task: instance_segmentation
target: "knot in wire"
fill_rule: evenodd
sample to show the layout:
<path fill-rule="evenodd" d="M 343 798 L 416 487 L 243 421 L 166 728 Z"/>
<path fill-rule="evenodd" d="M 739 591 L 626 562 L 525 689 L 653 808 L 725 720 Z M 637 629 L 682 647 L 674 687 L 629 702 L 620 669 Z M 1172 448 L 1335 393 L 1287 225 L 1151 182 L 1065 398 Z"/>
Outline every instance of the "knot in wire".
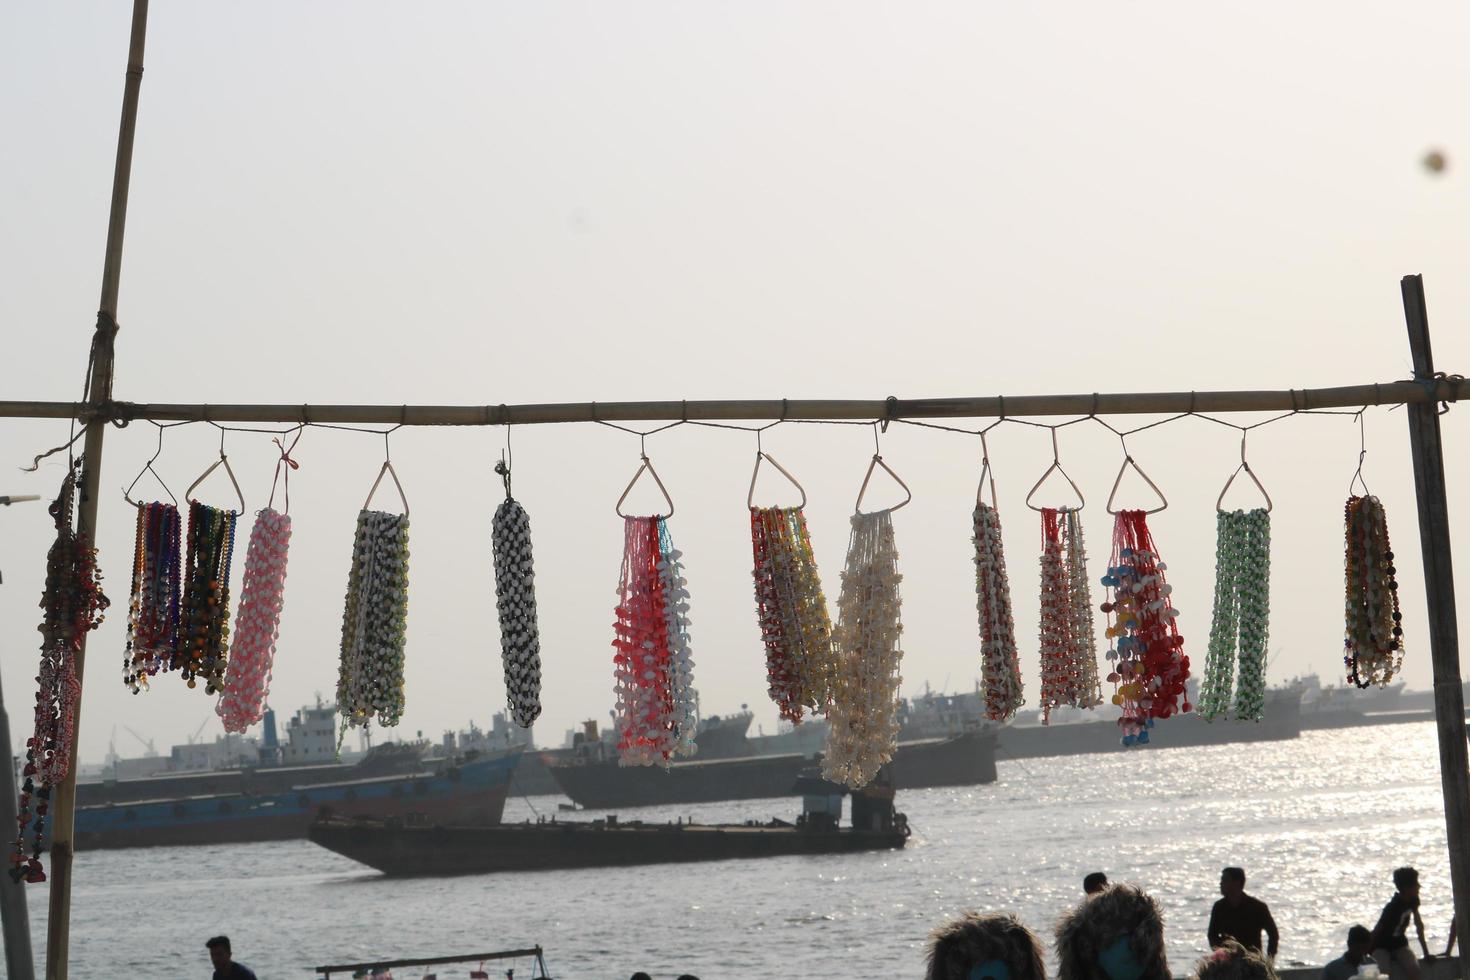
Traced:
<path fill-rule="evenodd" d="M 1440 381 L 1458 385 L 1466 380 L 1462 374 L 1448 374 L 1442 371 L 1438 371 L 1427 375 L 1422 375 L 1417 372 L 1412 380 L 1423 388 L 1428 396 L 1431 403 L 1438 401 L 1437 414 L 1444 415 L 1450 410 L 1450 400 L 1458 400 L 1458 392 L 1454 399 L 1438 398 L 1438 389 Z"/>

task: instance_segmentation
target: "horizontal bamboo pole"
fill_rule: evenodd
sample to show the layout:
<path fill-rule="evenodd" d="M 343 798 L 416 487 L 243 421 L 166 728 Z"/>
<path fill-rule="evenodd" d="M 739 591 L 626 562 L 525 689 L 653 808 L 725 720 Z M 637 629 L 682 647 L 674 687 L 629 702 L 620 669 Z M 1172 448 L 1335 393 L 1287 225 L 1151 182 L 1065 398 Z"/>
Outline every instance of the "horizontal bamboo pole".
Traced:
<path fill-rule="evenodd" d="M 845 420 L 1073 416 L 1099 415 L 1270 412 L 1457 401 L 1462 391 L 1470 393 L 1470 380 L 1453 376 L 1425 382 L 1403 381 L 1314 389 L 1037 395 L 904 399 L 795 399 L 608 402 L 505 405 L 299 405 L 229 404 L 213 405 L 111 402 L 98 409 L 71 402 L 0 401 L 0 417 L 60 418 L 173 421 L 476 426 L 592 422 L 777 420 L 782 419 Z"/>

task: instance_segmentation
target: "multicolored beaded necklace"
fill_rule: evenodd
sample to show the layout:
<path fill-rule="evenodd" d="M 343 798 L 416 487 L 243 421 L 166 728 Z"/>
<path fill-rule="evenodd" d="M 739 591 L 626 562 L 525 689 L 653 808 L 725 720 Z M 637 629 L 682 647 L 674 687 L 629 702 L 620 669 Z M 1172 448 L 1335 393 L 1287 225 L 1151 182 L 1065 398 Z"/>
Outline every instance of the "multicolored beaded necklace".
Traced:
<path fill-rule="evenodd" d="M 620 765 L 669 765 L 675 757 L 694 755 L 697 721 L 688 617 L 689 595 L 681 561 L 682 553 L 675 549 L 664 516 L 624 516 L 625 542 L 619 582 L 614 641 L 615 721 L 619 736 L 617 747 Z"/>
<path fill-rule="evenodd" d="M 229 626 L 230 576 L 238 511 L 216 508 L 191 499 L 187 532 L 180 616 L 180 637 L 170 667 L 180 671 L 190 689 L 194 688 L 202 676 L 208 695 L 222 691 L 229 645 Z"/>
<path fill-rule="evenodd" d="M 1052 709 L 1064 705 L 1090 710 L 1101 703 L 1092 605 L 1080 511 L 1066 508 L 1041 508 L 1043 549 L 1041 554 L 1040 643 L 1042 681 L 1040 699 L 1043 723 L 1048 724 Z"/>
<path fill-rule="evenodd" d="M 897 553 L 890 509 L 852 515 L 850 541 L 843 572 L 834 637 L 838 660 L 822 776 L 856 789 L 866 785 L 893 756 L 899 727 L 898 699 L 902 654 L 901 598 L 899 588 L 902 577 L 897 568 Z"/>
<path fill-rule="evenodd" d="M 109 601 L 101 589 L 101 574 L 97 565 L 97 553 L 90 540 L 76 532 L 73 525 L 76 489 L 84 465 L 80 457 L 70 467 L 56 499 L 49 508 L 58 534 L 48 553 L 46 583 L 41 603 L 43 619 L 39 629 L 43 637 L 37 680 L 33 735 L 27 739 L 22 787 L 18 796 L 17 837 L 14 842 L 9 871 L 14 881 L 39 882 L 47 880 L 39 858 L 46 848 L 46 821 L 53 789 L 65 779 L 70 768 L 81 687 L 75 673 L 75 660 L 86 633 L 101 626 Z M 27 833 L 30 837 L 27 857 Z"/>
<path fill-rule="evenodd" d="M 178 509 L 173 503 L 140 503 L 136 505 L 136 532 L 125 651 L 122 674 L 124 683 L 135 695 L 148 687 L 150 677 L 170 669 L 178 643 L 181 612 L 180 583 L 181 522 Z"/>
<path fill-rule="evenodd" d="M 973 515 L 977 602 L 987 717 L 995 722 L 1009 720 L 1025 702 L 1014 628 L 1011 597 L 1002 543 L 1000 518 L 995 508 L 978 500 Z"/>
<path fill-rule="evenodd" d="M 1204 678 L 1199 697 L 1198 711 L 1207 721 L 1226 715 L 1230 709 L 1233 688 L 1235 720 L 1259 721 L 1263 717 L 1269 617 L 1270 519 L 1267 508 L 1217 512 L 1216 580 L 1211 628 Z M 1234 678 L 1237 659 L 1239 663 L 1239 678 Z"/>
<path fill-rule="evenodd" d="M 397 726 L 405 707 L 404 676 L 409 559 L 409 516 L 362 509 L 357 519 L 348 585 L 345 596 L 337 694 L 338 709 L 342 719 L 339 744 L 348 727 L 366 727 L 374 722 L 383 727 Z"/>
<path fill-rule="evenodd" d="M 1360 688 L 1387 685 L 1401 668 L 1404 650 L 1402 620 L 1398 601 L 1396 571 L 1386 523 L 1386 512 L 1376 496 L 1350 496 L 1345 507 L 1345 664 L 1349 680 Z"/>
<path fill-rule="evenodd" d="M 836 663 L 832 640 L 832 626 L 802 507 L 750 508 L 756 606 L 766 658 L 769 695 L 783 718 L 799 725 L 805 712 L 824 713 L 830 708 Z"/>
<path fill-rule="evenodd" d="M 1177 629 L 1178 610 L 1174 609 L 1164 573 L 1168 566 L 1160 559 L 1146 522 L 1146 510 L 1123 510 L 1116 512 L 1112 556 L 1102 584 L 1110 589 L 1110 599 L 1101 606 L 1112 622 L 1105 633 L 1111 644 L 1106 656 L 1113 665 L 1107 680 L 1114 685 L 1113 703 L 1121 707 L 1122 745 L 1147 744 L 1155 720 L 1192 709 L 1186 688 L 1190 659 L 1182 652 L 1183 640 Z"/>

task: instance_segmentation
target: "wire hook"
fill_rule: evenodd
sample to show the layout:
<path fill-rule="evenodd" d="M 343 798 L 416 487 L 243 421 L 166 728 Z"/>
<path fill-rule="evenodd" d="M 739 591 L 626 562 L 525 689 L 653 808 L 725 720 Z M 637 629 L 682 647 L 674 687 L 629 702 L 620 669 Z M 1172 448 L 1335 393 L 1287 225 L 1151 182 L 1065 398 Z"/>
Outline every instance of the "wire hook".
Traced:
<path fill-rule="evenodd" d="M 1076 511 L 1085 508 L 1085 497 L 1076 483 L 1062 467 L 1059 458 L 1059 449 L 1057 435 L 1057 426 L 1046 426 L 1050 430 L 1053 449 L 1053 462 L 1033 486 L 1025 499 L 1026 506 L 1032 510 L 1039 511 L 1045 509 L 1032 503 L 1034 496 L 1054 471 L 1060 473 L 1067 481 L 1077 496 L 1079 502 Z"/>
<path fill-rule="evenodd" d="M 1364 418 L 1364 411 L 1361 410 L 1355 414 L 1360 434 L 1360 451 L 1358 455 L 1357 467 L 1349 486 L 1349 496 L 1354 496 L 1354 484 L 1361 485 L 1363 489 L 1363 496 L 1368 497 L 1372 496 L 1363 476 L 1363 466 L 1366 456 L 1366 440 Z"/>
<path fill-rule="evenodd" d="M 619 498 L 615 506 L 615 514 L 626 519 L 631 516 L 623 513 L 621 508 L 633 488 L 645 471 L 649 473 L 662 493 L 668 505 L 668 513 L 661 515 L 651 515 L 657 518 L 667 519 L 671 517 L 675 511 L 674 504 L 670 495 L 647 455 L 640 454 L 641 464 Z"/>
<path fill-rule="evenodd" d="M 753 503 L 753 496 L 760 467 L 763 460 L 768 462 L 780 472 L 801 493 L 801 502 L 797 505 L 798 509 L 805 508 L 807 501 L 807 496 L 804 488 L 795 477 L 771 456 L 758 448 L 756 459 L 751 478 L 747 499 L 747 508 L 753 511 L 757 509 Z M 759 431 L 757 431 L 758 442 L 759 446 Z"/>
<path fill-rule="evenodd" d="M 871 460 L 862 483 L 855 506 L 855 514 L 862 514 L 861 505 L 875 468 L 881 467 L 906 493 L 906 499 L 886 510 L 891 513 L 907 505 L 912 499 L 912 491 L 893 469 L 886 464 L 880 454 L 875 453 Z M 870 513 L 880 513 L 883 511 L 876 511 Z"/>
<path fill-rule="evenodd" d="M 1121 481 L 1126 470 L 1130 465 L 1153 491 L 1158 497 L 1161 503 L 1159 507 L 1145 511 L 1146 514 L 1154 514 L 1168 508 L 1168 502 L 1164 494 L 1128 452 L 1124 433 L 1119 433 L 1119 437 L 1124 453 L 1124 459 L 1119 469 L 1105 507 L 1108 514 L 1115 515 L 1120 511 L 1114 509 L 1114 501 L 1120 487 Z"/>
<path fill-rule="evenodd" d="M 998 501 L 993 473 L 988 454 L 988 444 L 985 430 L 979 433 L 982 446 L 982 469 L 977 487 L 976 498 L 977 507 L 983 504 L 983 491 L 988 481 L 992 496 L 992 501 L 990 506 L 994 509 L 998 508 Z"/>
<path fill-rule="evenodd" d="M 133 500 L 130 495 L 136 485 L 145 473 L 151 473 L 155 479 L 168 495 L 177 509 L 178 501 L 162 478 L 153 467 L 153 463 L 158 459 L 162 452 L 163 444 L 164 426 L 157 424 L 158 434 L 158 443 L 155 453 L 148 459 L 143 468 L 124 491 L 124 499 L 130 504 L 137 506 L 141 505 L 141 502 Z"/>
<path fill-rule="evenodd" d="M 1265 487 L 1249 465 L 1246 454 L 1247 429 L 1242 428 L 1241 432 L 1240 453 L 1240 463 L 1225 483 L 1217 499 L 1217 513 L 1224 513 L 1223 501 L 1235 478 L 1243 471 L 1248 475 L 1266 501 L 1265 512 L 1270 513 L 1274 506 L 1271 498 Z"/>

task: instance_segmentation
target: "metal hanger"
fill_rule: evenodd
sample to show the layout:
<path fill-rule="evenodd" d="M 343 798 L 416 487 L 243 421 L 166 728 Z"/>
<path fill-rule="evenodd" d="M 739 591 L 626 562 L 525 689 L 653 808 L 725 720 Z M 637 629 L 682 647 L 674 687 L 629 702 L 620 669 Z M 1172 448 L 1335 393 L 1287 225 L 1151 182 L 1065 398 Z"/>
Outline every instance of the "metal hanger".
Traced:
<path fill-rule="evenodd" d="M 385 459 L 372 486 L 362 509 L 367 510 L 375 493 L 385 474 L 391 476 L 394 484 L 400 495 L 404 517 L 409 517 L 410 509 L 401 483 L 391 462 L 388 439 L 391 429 L 383 433 L 385 444 Z"/>
<path fill-rule="evenodd" d="M 1363 466 L 1366 455 L 1366 444 L 1363 417 L 1363 412 L 1359 411 L 1357 418 L 1360 432 L 1360 451 L 1358 457 L 1357 467 L 1349 486 L 1349 496 L 1354 496 L 1353 487 L 1355 483 L 1363 487 L 1363 497 L 1372 497 L 1371 493 L 1362 474 Z"/>
<path fill-rule="evenodd" d="M 242 492 L 224 451 L 224 429 L 221 429 L 221 437 L 219 453 L 219 459 L 212 464 L 190 485 L 185 494 L 186 500 L 194 502 L 193 492 L 202 483 L 218 468 L 223 465 L 239 500 L 240 508 L 236 515 L 245 513 L 246 508 Z"/>
<path fill-rule="evenodd" d="M 756 509 L 753 503 L 753 496 L 760 467 L 763 460 L 768 462 L 795 487 L 801 493 L 801 503 L 796 506 L 803 509 L 807 502 L 807 496 L 804 489 L 797 479 L 770 455 L 762 450 L 758 450 L 751 478 L 747 501 L 748 508 L 752 510 Z"/>
<path fill-rule="evenodd" d="M 1079 502 L 1076 511 L 1085 508 L 1085 497 L 1079 487 L 1060 465 L 1056 428 L 1051 426 L 1051 437 L 1053 448 L 1053 462 L 1033 486 L 1025 499 L 1026 504 L 1031 510 L 1040 511 L 1044 509 L 1033 504 L 1031 500 L 1054 471 L 1060 473 L 1067 481 L 1077 496 Z"/>
<path fill-rule="evenodd" d="M 1131 466 L 1160 499 L 1161 503 L 1159 507 L 1144 511 L 1147 515 L 1160 512 L 1168 507 L 1167 499 L 1159 488 L 1135 461 L 1131 455 L 1127 455 L 1125 450 L 1125 457 L 1116 477 L 1106 505 L 1107 513 L 1115 515 L 1120 511 L 1114 509 L 1113 504 L 1124 474 L 1127 468 Z"/>
<path fill-rule="evenodd" d="M 912 499 L 912 491 L 893 469 L 886 464 L 881 455 L 875 453 L 872 458 L 865 474 L 855 506 L 855 513 L 862 514 L 861 505 L 875 468 L 881 467 L 906 493 L 905 499 L 892 507 L 885 509 L 889 512 L 893 512 L 907 505 Z M 884 511 L 875 511 L 870 513 L 880 513 Z"/>
<path fill-rule="evenodd" d="M 985 433 L 981 431 L 980 436 L 982 444 L 982 469 L 977 487 L 976 498 L 977 506 L 983 504 L 983 491 L 988 481 L 992 496 L 991 507 L 995 509 L 998 505 L 994 479 L 988 455 L 988 446 L 986 440 Z"/>
<path fill-rule="evenodd" d="M 149 458 L 144 467 L 124 491 L 124 498 L 130 504 L 137 506 L 142 502 L 133 500 L 130 494 L 144 474 L 152 474 L 155 480 L 169 496 L 176 509 L 179 503 L 162 478 L 153 467 L 153 463 L 158 459 L 162 452 L 164 427 L 160 425 L 158 429 L 158 446 L 153 456 Z"/>
<path fill-rule="evenodd" d="M 1242 430 L 1240 449 L 1240 463 L 1226 482 L 1217 499 L 1217 512 L 1224 513 L 1223 501 L 1235 478 L 1243 471 L 1248 475 L 1266 501 L 1266 512 L 1270 513 L 1273 508 L 1272 500 L 1269 494 L 1259 479 L 1252 470 L 1246 458 L 1246 431 Z"/>
<path fill-rule="evenodd" d="M 627 485 L 615 506 L 615 512 L 621 517 L 626 518 L 633 515 L 624 514 L 620 509 L 633 488 L 645 471 L 651 475 L 668 504 L 668 513 L 663 515 L 651 515 L 665 519 L 672 517 L 675 507 L 671 497 L 646 454 L 641 454 L 641 465 Z"/>

